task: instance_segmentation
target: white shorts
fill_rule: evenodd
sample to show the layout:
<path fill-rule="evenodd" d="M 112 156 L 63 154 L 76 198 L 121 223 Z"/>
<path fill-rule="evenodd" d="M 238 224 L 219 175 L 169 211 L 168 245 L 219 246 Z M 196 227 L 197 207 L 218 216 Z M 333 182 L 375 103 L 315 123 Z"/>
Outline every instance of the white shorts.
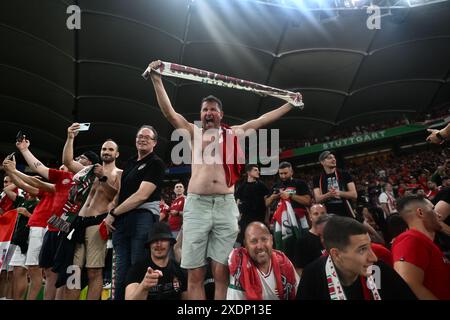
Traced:
<path fill-rule="evenodd" d="M 5 272 L 3 271 L 9 272 L 13 271 L 13 266 L 11 266 L 11 259 L 13 255 L 15 249 L 15 245 L 11 244 L 8 244 L 6 251 L 4 247 L 0 251 L 3 251 L 3 254 L 7 253 L 6 254 L 6 255 L 2 257 L 3 259 L 3 263 L 1 268 L 1 272 Z"/>
<path fill-rule="evenodd" d="M 38 266 L 39 264 L 39 257 L 43 241 L 44 236 L 46 232 L 46 228 L 40 227 L 30 227 L 29 237 L 29 241 L 28 252 L 27 250 L 25 265 L 28 266 Z"/>
<path fill-rule="evenodd" d="M 9 264 L 9 266 L 15 267 L 17 266 L 26 268 L 25 264 L 26 258 L 26 254 L 23 254 L 19 246 L 16 246 L 16 248 Z"/>

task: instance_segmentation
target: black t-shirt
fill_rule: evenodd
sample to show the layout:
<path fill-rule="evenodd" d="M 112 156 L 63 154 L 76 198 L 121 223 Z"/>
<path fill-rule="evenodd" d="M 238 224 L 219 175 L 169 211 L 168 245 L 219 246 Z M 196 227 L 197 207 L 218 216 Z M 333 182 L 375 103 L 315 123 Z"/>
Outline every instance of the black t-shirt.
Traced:
<path fill-rule="evenodd" d="M 29 227 L 27 226 L 29 218 L 23 215 L 19 214 L 17 218 L 15 229 L 11 241 L 11 243 L 19 246 L 23 254 L 27 252 L 28 247 Z M 33 199 L 27 200 L 22 196 L 17 196 L 13 206 L 16 208 L 23 207 L 30 213 L 32 213 L 39 202 L 39 199 Z"/>
<path fill-rule="evenodd" d="M 297 241 L 295 249 L 295 256 L 294 263 L 295 267 L 300 268 L 304 268 L 322 255 L 322 252 L 324 249 L 321 242 L 320 237 L 308 231 L 308 232 L 303 233 Z"/>
<path fill-rule="evenodd" d="M 303 181 L 298 179 L 292 178 L 286 181 L 277 181 L 272 188 L 272 193 L 278 193 L 284 191 L 292 192 L 293 194 L 301 196 L 304 195 L 311 195 L 308 185 Z M 292 204 L 293 209 L 300 208 L 307 210 L 305 206 L 295 201 L 291 201 L 291 206 Z"/>
<path fill-rule="evenodd" d="M 348 191 L 347 184 L 353 182 L 352 177 L 346 171 L 336 170 L 334 173 L 328 174 L 322 171 L 321 175 L 314 177 L 313 182 L 313 187 L 314 189 L 318 188 L 322 190 L 322 194 L 326 194 L 330 191 L 333 186 L 337 190 L 344 191 Z M 327 213 L 332 214 L 330 213 L 336 214 L 342 216 L 347 216 L 352 217 L 344 202 L 347 199 L 339 198 L 331 198 L 324 202 L 327 209 Z"/>
<path fill-rule="evenodd" d="M 240 200 L 239 210 L 242 214 L 242 219 L 252 221 L 256 220 L 259 221 L 264 221 L 266 210 L 265 202 L 264 197 L 270 194 L 270 192 L 263 182 L 258 180 L 254 182 L 245 181 L 237 187 L 235 194 L 235 198 Z"/>
<path fill-rule="evenodd" d="M 187 278 L 186 274 L 174 260 L 170 259 L 168 264 L 164 269 L 158 266 L 149 258 L 146 259 L 141 261 L 132 266 L 128 272 L 125 283 L 125 287 L 132 283 L 141 283 L 147 271 L 148 267 L 150 267 L 155 270 L 160 270 L 163 275 L 158 281 L 158 285 L 150 289 L 148 295 L 147 300 L 181 300 L 181 293 L 187 290 Z"/>
<path fill-rule="evenodd" d="M 160 197 L 161 187 L 165 172 L 165 167 L 163 161 L 153 152 L 137 162 L 137 156 L 129 159 L 123 171 L 121 181 L 121 186 L 119 196 L 119 205 L 139 189 L 141 182 L 145 181 L 150 182 L 156 185 L 156 189 L 145 202 L 160 201 Z"/>
<path fill-rule="evenodd" d="M 324 256 L 309 264 L 303 271 L 299 286 L 297 293 L 297 299 L 302 300 L 330 300 L 328 285 L 326 277 L 325 268 L 326 261 L 328 257 Z M 382 300 L 417 300 L 414 294 L 404 280 L 398 275 L 396 271 L 381 261 L 375 263 L 380 269 L 380 285 L 378 291 Z M 357 278 L 355 282 L 349 286 L 343 286 L 345 294 L 348 300 L 364 300 L 363 290 L 360 278 Z"/>

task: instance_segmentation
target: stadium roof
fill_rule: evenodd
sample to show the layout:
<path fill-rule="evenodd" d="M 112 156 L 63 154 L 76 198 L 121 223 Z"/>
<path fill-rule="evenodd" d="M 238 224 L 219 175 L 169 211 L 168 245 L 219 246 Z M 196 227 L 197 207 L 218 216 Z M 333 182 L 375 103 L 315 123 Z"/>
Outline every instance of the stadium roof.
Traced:
<path fill-rule="evenodd" d="M 77 136 L 77 149 L 97 149 L 106 138 L 112 138 L 120 144 L 122 155 L 129 156 L 135 153 L 134 136 L 138 127 L 145 123 L 155 126 L 161 137 L 157 152 L 168 159 L 168 149 L 172 128 L 159 111 L 151 82 L 144 81 L 141 74 L 151 60 L 157 59 L 186 65 L 289 90 L 300 90 L 304 97 L 305 109 L 293 111 L 271 127 L 280 128 L 281 137 L 293 139 L 323 135 L 336 128 L 371 122 L 384 121 L 410 113 L 424 112 L 450 105 L 450 2 L 402 10 L 395 10 L 381 19 L 381 29 L 369 30 L 365 23 L 369 15 L 363 10 L 324 12 L 295 10 L 244 1 L 196 0 L 84 0 L 74 1 L 52 0 L 2 0 L 0 6 L 0 37 L 4 46 L 0 53 L 0 102 L 2 113 L 0 142 L 1 150 L 13 150 L 14 137 L 19 129 L 29 133 L 34 153 L 44 156 L 59 156 L 66 137 L 66 129 L 74 120 L 92 123 L 91 130 Z M 264 98 L 251 93 L 169 78 L 165 84 L 174 107 L 190 121 L 198 120 L 200 99 L 210 93 L 222 98 L 226 117 L 224 121 L 232 125 L 254 118 L 284 102 L 271 98 Z M 81 30 L 69 30 L 65 24 L 70 15 L 66 10 L 73 3 L 81 8 Z"/>

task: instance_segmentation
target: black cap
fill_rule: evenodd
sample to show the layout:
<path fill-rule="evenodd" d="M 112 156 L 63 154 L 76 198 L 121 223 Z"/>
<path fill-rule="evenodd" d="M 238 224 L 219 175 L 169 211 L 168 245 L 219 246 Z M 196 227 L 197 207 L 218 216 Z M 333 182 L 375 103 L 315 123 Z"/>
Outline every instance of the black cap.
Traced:
<path fill-rule="evenodd" d="M 173 236 L 169 226 L 165 223 L 159 222 L 157 222 L 153 224 L 151 231 L 149 234 L 147 242 L 145 243 L 145 247 L 149 247 L 152 242 L 159 240 L 168 240 L 171 242 L 171 246 L 177 242 L 175 238 Z"/>
<path fill-rule="evenodd" d="M 98 156 L 95 152 L 89 150 L 89 151 L 84 152 L 83 155 L 94 164 L 99 163 L 100 160 Z"/>
<path fill-rule="evenodd" d="M 330 151 L 323 151 L 319 156 L 319 162 L 321 162 L 327 158 L 331 153 L 332 155 L 332 152 Z"/>

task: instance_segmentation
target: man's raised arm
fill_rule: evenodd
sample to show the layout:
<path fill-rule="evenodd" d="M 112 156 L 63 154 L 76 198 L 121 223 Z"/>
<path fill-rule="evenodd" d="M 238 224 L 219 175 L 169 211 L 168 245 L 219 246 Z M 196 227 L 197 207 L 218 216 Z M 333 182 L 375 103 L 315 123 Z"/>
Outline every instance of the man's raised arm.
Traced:
<path fill-rule="evenodd" d="M 44 165 L 33 155 L 29 149 L 30 143 L 30 141 L 24 138 L 21 142 L 16 142 L 16 146 L 21 153 L 25 160 L 32 170 L 48 180 L 49 176 L 49 168 Z"/>
<path fill-rule="evenodd" d="M 280 107 L 276 109 L 266 113 L 260 116 L 259 118 L 251 120 L 241 125 L 233 126 L 233 130 L 241 130 L 245 132 L 246 130 L 251 129 L 257 130 L 257 129 L 265 127 L 269 124 L 279 119 L 295 107 L 289 103 L 285 103 Z M 302 96 L 298 93 L 300 100 Z"/>
<path fill-rule="evenodd" d="M 175 111 L 172 105 L 162 82 L 161 75 L 155 72 L 151 72 L 151 77 L 157 98 L 158 103 L 163 114 L 170 123 L 177 129 L 184 129 L 188 130 L 193 135 L 193 124 L 188 122 L 183 116 Z M 148 66 L 152 69 L 156 69 L 160 66 L 161 62 L 160 60 L 149 63 L 151 64 Z"/>
<path fill-rule="evenodd" d="M 35 177 L 29 176 L 21 172 L 16 169 L 16 165 L 14 156 L 12 160 L 4 160 L 3 165 L 6 171 L 12 180 L 15 185 L 20 188 L 31 194 L 36 195 L 39 193 L 39 190 L 50 192 L 55 192 L 55 188 L 53 184 L 47 183 L 40 180 Z"/>
<path fill-rule="evenodd" d="M 78 133 L 79 127 L 80 129 L 80 124 L 78 123 L 74 123 L 68 128 L 67 133 L 67 137 L 66 142 L 64 146 L 62 158 L 63 163 L 71 172 L 76 173 L 83 169 L 84 167 L 83 165 L 79 163 L 74 160 L 73 147 L 74 138 Z"/>

